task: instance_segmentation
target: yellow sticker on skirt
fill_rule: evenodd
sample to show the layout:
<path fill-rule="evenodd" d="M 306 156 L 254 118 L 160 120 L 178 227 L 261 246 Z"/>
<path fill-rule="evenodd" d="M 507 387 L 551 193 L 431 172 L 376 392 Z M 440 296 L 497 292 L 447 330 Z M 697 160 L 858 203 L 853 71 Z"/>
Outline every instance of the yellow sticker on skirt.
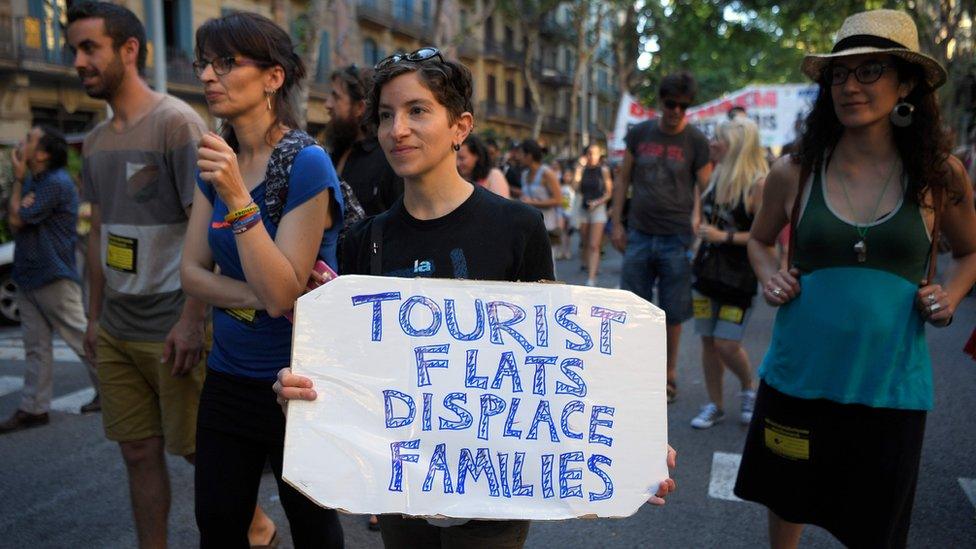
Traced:
<path fill-rule="evenodd" d="M 724 305 L 719 308 L 718 319 L 735 324 L 741 324 L 744 318 L 745 311 L 742 308 L 729 305 Z"/>
<path fill-rule="evenodd" d="M 128 273 L 136 273 L 138 241 L 134 238 L 125 237 L 109 233 L 107 239 L 106 265 L 115 270 Z"/>
<path fill-rule="evenodd" d="M 774 453 L 783 457 L 794 460 L 809 460 L 810 444 L 810 431 L 781 425 L 765 418 L 764 438 L 765 446 Z"/>
<path fill-rule="evenodd" d="M 694 318 L 699 319 L 708 319 L 712 318 L 712 308 L 711 301 L 708 297 L 700 296 L 695 296 L 693 299 L 693 310 Z"/>

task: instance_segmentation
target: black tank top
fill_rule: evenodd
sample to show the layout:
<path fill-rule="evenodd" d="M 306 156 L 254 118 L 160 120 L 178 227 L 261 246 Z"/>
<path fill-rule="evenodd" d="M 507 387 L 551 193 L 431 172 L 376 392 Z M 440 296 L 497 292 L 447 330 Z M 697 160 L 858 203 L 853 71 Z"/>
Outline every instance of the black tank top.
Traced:
<path fill-rule="evenodd" d="M 602 166 L 595 167 L 584 167 L 581 179 L 580 190 L 585 201 L 589 202 L 601 198 L 605 192 L 604 182 L 602 170 Z"/>

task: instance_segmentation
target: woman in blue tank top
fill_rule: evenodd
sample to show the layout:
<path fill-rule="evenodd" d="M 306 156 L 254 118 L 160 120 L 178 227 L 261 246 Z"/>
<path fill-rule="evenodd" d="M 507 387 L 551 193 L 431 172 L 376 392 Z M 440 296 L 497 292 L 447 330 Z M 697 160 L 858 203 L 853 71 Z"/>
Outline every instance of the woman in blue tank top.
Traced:
<path fill-rule="evenodd" d="M 748 250 L 766 301 L 778 309 L 772 340 L 759 372 L 761 383 L 735 489 L 737 496 L 766 505 L 772 547 L 796 547 L 805 523 L 821 525 L 849 547 L 902 547 L 906 545 L 927 410 L 932 407 L 932 373 L 923 325 L 946 326 L 976 277 L 976 217 L 962 165 L 949 154 L 934 90 L 946 81 L 946 71 L 934 60 L 919 52 L 916 26 L 908 14 L 888 9 L 854 14 L 843 23 L 832 53 L 805 57 L 802 71 L 819 84 L 819 95 L 807 120 L 797 153 L 776 163 L 767 178 L 761 208 L 752 227 Z M 932 279 L 933 238 L 940 226 L 953 247 L 955 264 L 941 284 Z M 789 223 L 793 228 L 792 263 L 789 269 L 780 269 L 774 246 L 778 232 Z"/>

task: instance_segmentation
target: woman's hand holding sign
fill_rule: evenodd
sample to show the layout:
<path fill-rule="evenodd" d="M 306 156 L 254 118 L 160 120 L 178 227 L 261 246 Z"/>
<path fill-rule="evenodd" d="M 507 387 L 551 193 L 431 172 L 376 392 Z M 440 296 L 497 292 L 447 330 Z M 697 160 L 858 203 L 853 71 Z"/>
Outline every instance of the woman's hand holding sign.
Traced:
<path fill-rule="evenodd" d="M 314 401 L 317 397 L 317 393 L 312 387 L 312 382 L 309 378 L 297 375 L 292 373 L 290 368 L 283 368 L 278 373 L 278 380 L 274 383 L 273 388 L 277 396 L 277 402 L 281 405 L 283 412 L 287 413 L 287 405 L 289 400 L 299 400 Z"/>

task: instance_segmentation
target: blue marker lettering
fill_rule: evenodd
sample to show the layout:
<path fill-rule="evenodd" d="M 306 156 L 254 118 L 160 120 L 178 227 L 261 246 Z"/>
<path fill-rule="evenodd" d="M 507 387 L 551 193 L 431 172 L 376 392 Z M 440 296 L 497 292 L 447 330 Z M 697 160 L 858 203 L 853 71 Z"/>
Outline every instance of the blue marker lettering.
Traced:
<path fill-rule="evenodd" d="M 503 437 L 508 437 L 521 438 L 522 431 L 519 429 L 514 429 L 513 426 L 515 422 L 515 418 L 520 402 L 520 398 L 516 397 L 512 397 L 509 409 L 505 423 L 503 433 Z"/>
<path fill-rule="evenodd" d="M 574 400 L 569 402 L 565 405 L 561 414 L 561 426 L 563 434 L 568 438 L 582 440 L 584 435 L 581 433 L 572 431 L 569 426 L 569 416 L 575 412 L 582 412 L 584 409 L 584 403 L 578 400 Z"/>
<path fill-rule="evenodd" d="M 478 351 L 477 349 L 471 349 L 466 351 L 465 388 L 474 388 L 487 389 L 487 376 L 477 376 L 476 374 Z"/>
<path fill-rule="evenodd" d="M 391 443 L 392 467 L 391 480 L 388 489 L 389 491 L 402 492 L 402 462 L 417 462 L 420 457 L 416 454 L 400 454 L 400 448 L 415 449 L 419 448 L 420 443 L 419 439 L 406 441 L 399 441 Z"/>
<path fill-rule="evenodd" d="M 530 365 L 535 365 L 535 372 L 533 380 L 533 387 L 532 392 L 537 395 L 546 396 L 546 381 L 545 366 L 557 363 L 558 357 L 553 356 L 525 356 L 525 364 Z"/>
<path fill-rule="evenodd" d="M 464 408 L 456 404 L 455 401 L 459 401 L 463 403 L 467 403 L 467 397 L 466 393 L 458 392 L 453 392 L 445 396 L 443 402 L 445 408 L 453 412 L 458 416 L 458 420 L 448 420 L 443 417 L 439 417 L 439 428 L 442 430 L 462 430 L 471 426 L 473 421 L 473 416 Z"/>
<path fill-rule="evenodd" d="M 424 355 L 427 353 L 445 354 L 449 352 L 450 344 L 444 344 L 440 345 L 432 345 L 416 347 L 414 350 L 415 354 L 417 371 L 417 387 L 430 386 L 431 382 L 428 371 L 429 368 L 448 368 L 448 360 L 444 359 L 427 360 Z"/>
<path fill-rule="evenodd" d="M 551 442 L 559 442 L 556 425 L 555 425 L 551 415 L 550 408 L 548 400 L 540 400 L 528 433 L 526 437 L 527 440 L 536 440 L 538 435 L 538 426 L 540 422 L 546 422 L 549 427 Z"/>
<path fill-rule="evenodd" d="M 523 483 L 522 474 L 525 458 L 525 452 L 517 452 L 515 454 L 512 477 L 512 495 L 515 496 L 532 497 L 534 490 L 534 485 L 530 484 L 526 486 Z"/>
<path fill-rule="evenodd" d="M 608 355 L 612 355 L 611 346 L 611 322 L 625 323 L 627 315 L 625 311 L 618 311 L 596 306 L 591 307 L 591 316 L 601 318 L 600 337 L 600 353 Z"/>
<path fill-rule="evenodd" d="M 513 352 L 509 351 L 504 351 L 501 355 L 498 368 L 491 385 L 492 389 L 501 389 L 504 376 L 510 376 L 512 381 L 512 391 L 516 393 L 522 392 L 522 387 Z"/>
<path fill-rule="evenodd" d="M 584 461 L 583 452 L 579 451 L 561 453 L 560 458 L 559 476 L 560 492 L 560 498 L 565 498 L 574 497 L 583 498 L 581 484 L 569 485 L 570 480 L 582 480 L 582 469 L 569 468 L 569 462 L 580 462 Z"/>
<path fill-rule="evenodd" d="M 605 419 L 599 419 L 599 414 L 606 414 L 613 417 L 615 411 L 615 407 L 605 406 L 593 406 L 591 413 L 591 417 L 588 442 L 603 444 L 611 448 L 613 442 L 612 438 L 604 435 L 598 434 L 596 430 L 598 426 L 612 428 L 613 424 L 613 420 Z"/>
<path fill-rule="evenodd" d="M 570 381 L 576 384 L 571 386 L 557 380 L 555 394 L 567 394 L 581 397 L 585 397 L 587 393 L 586 383 L 581 376 L 569 368 L 578 368 L 581 370 L 584 368 L 582 360 L 578 358 L 573 357 L 564 359 L 560 365 L 560 369 L 564 376 Z"/>
<path fill-rule="evenodd" d="M 402 295 L 398 292 L 388 292 L 386 293 L 352 296 L 352 305 L 356 306 L 368 303 L 372 303 L 371 329 L 371 340 L 375 342 L 381 341 L 382 337 L 382 317 L 381 304 L 383 301 L 396 300 L 400 300 Z"/>
<path fill-rule="evenodd" d="M 475 341 L 482 337 L 484 330 L 484 314 L 482 310 L 483 305 L 481 300 L 475 299 L 475 306 L 476 324 L 473 331 L 466 334 L 461 332 L 458 326 L 456 311 L 455 300 L 451 299 L 445 299 L 445 321 L 450 334 L 458 341 Z"/>
<path fill-rule="evenodd" d="M 440 309 L 434 301 L 425 296 L 411 296 L 402 303 L 399 312 L 399 319 L 400 327 L 406 335 L 414 337 L 427 337 L 435 335 L 440 328 L 442 315 Z M 427 328 L 422 329 L 418 329 L 413 326 L 410 319 L 411 313 L 414 307 L 419 304 L 428 308 L 432 316 L 431 323 Z"/>
<path fill-rule="evenodd" d="M 385 412 L 386 428 L 392 429 L 402 427 L 411 424 L 414 418 L 416 409 L 414 401 L 412 397 L 406 394 L 396 390 L 389 389 L 383 391 Z M 398 417 L 394 416 L 393 403 L 394 398 L 399 400 L 405 404 L 408 410 L 406 415 Z"/>
<path fill-rule="evenodd" d="M 525 310 L 516 305 L 510 303 L 499 301 L 495 301 L 487 303 L 487 311 L 490 340 L 492 343 L 502 345 L 501 331 L 507 332 L 526 352 L 531 352 L 534 347 L 516 330 L 512 326 L 522 321 L 526 316 Z M 498 310 L 499 307 L 505 307 L 513 314 L 512 318 L 503 322 L 499 321 Z"/>
<path fill-rule="evenodd" d="M 554 455 L 552 454 L 542 454 L 542 462 L 541 479 L 543 495 L 544 499 L 551 499 L 554 495 L 552 483 L 552 479 Z"/>
<path fill-rule="evenodd" d="M 556 322 L 565 329 L 577 335 L 582 339 L 581 343 L 571 342 L 568 338 L 566 341 L 566 349 L 576 351 L 589 351 L 593 346 L 593 342 L 591 336 L 578 324 L 574 321 L 566 317 L 577 314 L 577 307 L 574 305 L 566 305 L 557 309 L 555 316 Z"/>
<path fill-rule="evenodd" d="M 468 473 L 476 483 L 480 477 L 482 472 L 484 472 L 489 486 L 489 495 L 495 497 L 499 497 L 498 482 L 495 470 L 491 460 L 488 448 L 477 448 L 476 457 L 472 458 L 471 451 L 467 448 L 461 449 L 457 478 L 457 494 L 465 494 L 465 484 Z"/>
<path fill-rule="evenodd" d="M 614 490 L 613 482 L 609 475 L 598 467 L 598 464 L 604 464 L 609 467 L 613 463 L 610 457 L 598 454 L 592 454 L 588 461 L 588 469 L 602 479 L 605 485 L 604 491 L 598 494 L 593 492 L 589 492 L 589 501 L 596 501 L 608 499 L 612 497 Z"/>
<path fill-rule="evenodd" d="M 547 309 L 546 305 L 535 305 L 535 312 L 536 345 L 540 347 L 548 347 L 549 331 L 548 324 L 548 320 L 546 315 Z"/>
<path fill-rule="evenodd" d="M 481 394 L 480 401 L 480 412 L 477 437 L 484 440 L 488 440 L 489 417 L 500 414 L 505 410 L 506 404 L 504 400 L 497 396 L 489 393 Z"/>
<path fill-rule="evenodd" d="M 431 491 L 437 470 L 443 473 L 443 493 L 453 493 L 452 481 L 447 463 L 446 454 L 446 444 L 441 443 L 436 445 L 435 449 L 430 459 L 428 471 L 422 490 L 425 492 Z"/>

